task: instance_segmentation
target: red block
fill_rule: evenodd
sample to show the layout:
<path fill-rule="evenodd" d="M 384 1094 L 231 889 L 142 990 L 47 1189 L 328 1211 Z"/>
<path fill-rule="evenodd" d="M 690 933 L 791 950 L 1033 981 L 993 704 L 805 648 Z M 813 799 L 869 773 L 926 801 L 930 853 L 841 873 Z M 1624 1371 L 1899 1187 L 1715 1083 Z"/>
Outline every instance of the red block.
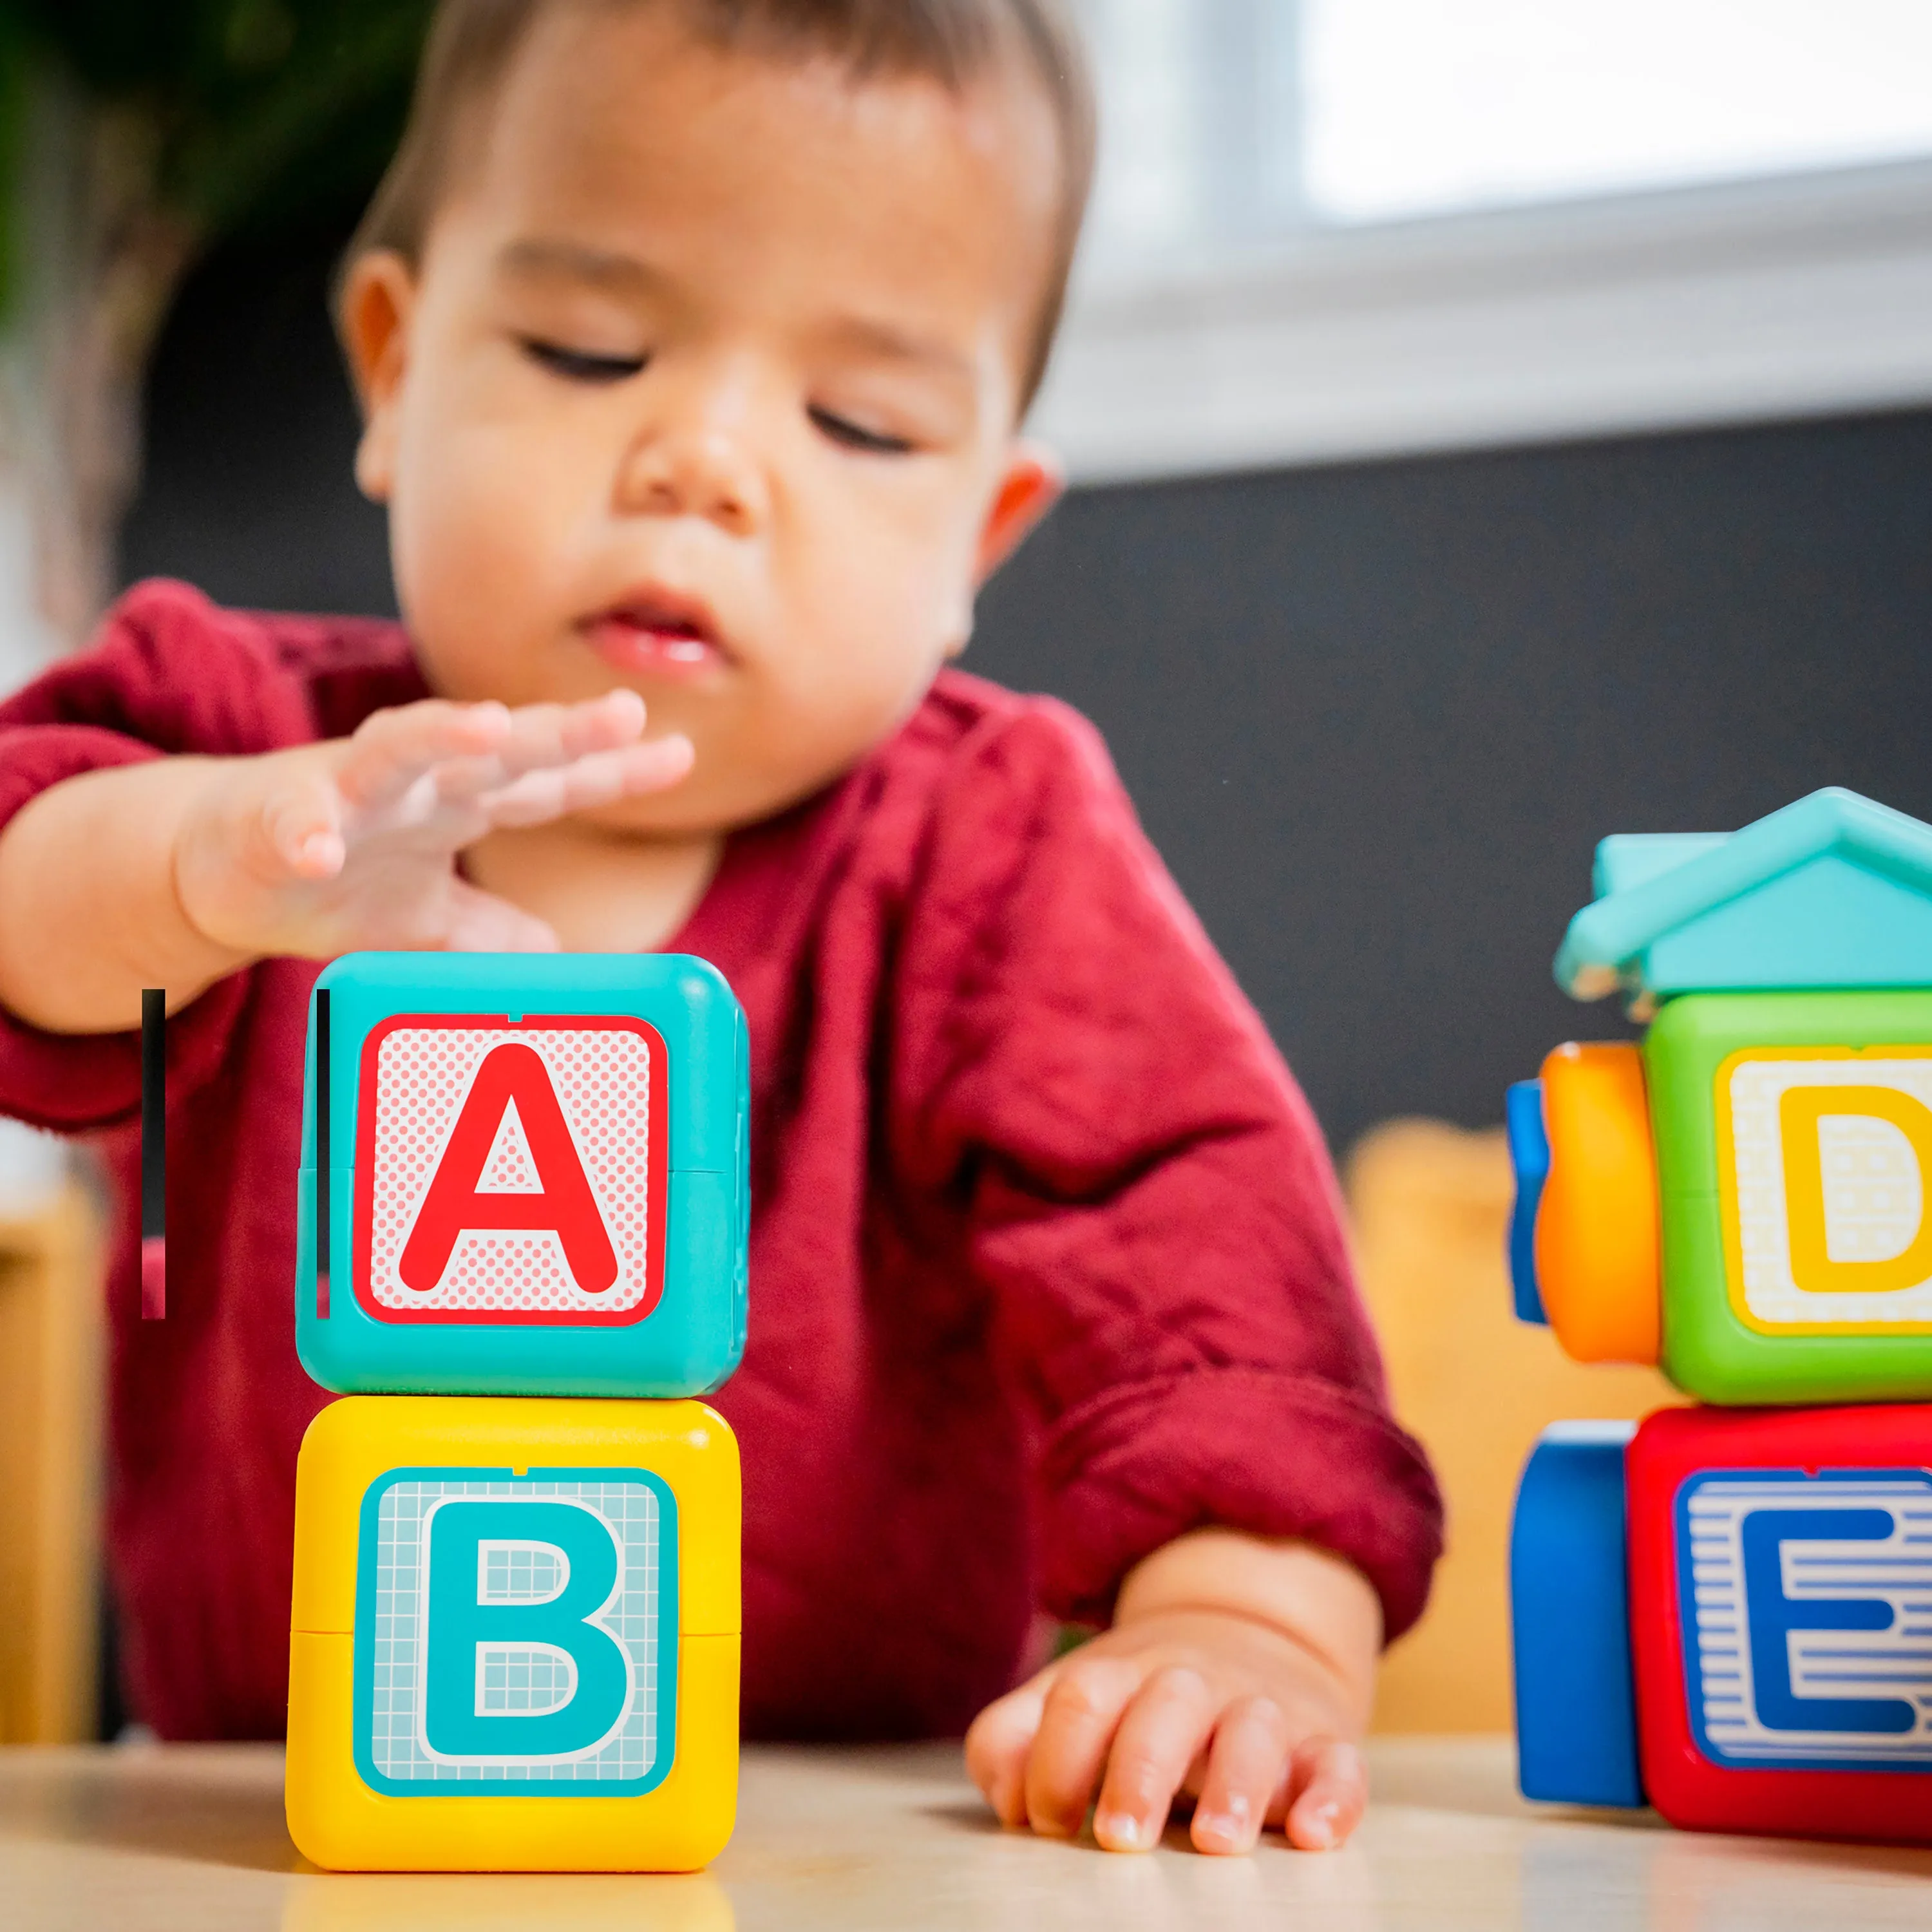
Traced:
<path fill-rule="evenodd" d="M 1932 1405 L 1790 1411 L 1670 1409 L 1646 1421 L 1627 1451 L 1631 1618 L 1642 1774 L 1649 1800 L 1672 1823 L 1692 1828 L 1904 1843 L 1932 1843 Z"/>

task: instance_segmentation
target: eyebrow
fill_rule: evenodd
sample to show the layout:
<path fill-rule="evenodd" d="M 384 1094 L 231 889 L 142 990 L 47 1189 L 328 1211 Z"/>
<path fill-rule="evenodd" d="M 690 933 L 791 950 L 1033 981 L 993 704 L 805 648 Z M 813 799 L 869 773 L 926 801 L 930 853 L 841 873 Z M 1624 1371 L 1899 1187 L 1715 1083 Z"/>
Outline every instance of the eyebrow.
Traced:
<path fill-rule="evenodd" d="M 638 258 L 566 240 L 529 237 L 511 242 L 500 251 L 497 266 L 506 273 L 520 278 L 565 278 L 616 289 L 648 291 L 661 286 L 667 278 Z"/>
<path fill-rule="evenodd" d="M 861 316 L 838 317 L 826 331 L 827 338 L 838 345 L 970 383 L 977 374 L 972 357 L 943 340 L 919 335 Z"/>
<path fill-rule="evenodd" d="M 503 272 L 519 278 L 573 280 L 630 296 L 660 292 L 670 283 L 669 276 L 638 257 L 562 238 L 535 237 L 511 241 L 498 254 L 498 266 Z M 824 332 L 827 340 L 842 346 L 969 382 L 976 380 L 976 368 L 971 356 L 945 341 L 862 316 L 845 315 L 833 320 Z"/>

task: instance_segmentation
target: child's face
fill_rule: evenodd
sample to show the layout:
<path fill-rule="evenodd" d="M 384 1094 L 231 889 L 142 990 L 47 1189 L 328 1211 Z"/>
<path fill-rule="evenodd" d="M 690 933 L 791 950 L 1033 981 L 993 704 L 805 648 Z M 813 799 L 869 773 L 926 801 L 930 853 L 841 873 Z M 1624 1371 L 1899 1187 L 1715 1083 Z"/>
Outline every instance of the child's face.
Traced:
<path fill-rule="evenodd" d="M 854 80 L 829 61 L 802 65 L 705 46 L 680 27 L 674 7 L 558 7 L 538 23 L 449 176 L 417 273 L 390 254 L 365 257 L 351 278 L 346 329 L 369 412 L 358 477 L 389 506 L 398 595 L 433 685 L 448 697 L 517 704 L 582 698 L 626 683 L 646 697 L 653 734 L 679 730 L 694 741 L 695 770 L 674 791 L 613 809 L 616 824 L 643 830 L 712 830 L 755 819 L 812 791 L 890 732 L 968 635 L 976 585 L 1052 500 L 1052 465 L 1014 436 L 1019 381 L 1052 254 L 1058 161 L 1048 109 L 1028 85 L 999 72 L 958 97 L 922 79 Z"/>

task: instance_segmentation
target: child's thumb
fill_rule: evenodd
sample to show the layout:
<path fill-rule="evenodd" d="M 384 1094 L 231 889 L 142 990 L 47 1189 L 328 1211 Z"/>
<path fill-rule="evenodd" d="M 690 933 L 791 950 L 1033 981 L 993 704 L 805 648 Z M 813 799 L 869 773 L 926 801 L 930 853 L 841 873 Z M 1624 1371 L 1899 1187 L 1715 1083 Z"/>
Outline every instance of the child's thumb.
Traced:
<path fill-rule="evenodd" d="M 340 799 L 334 784 L 320 773 L 292 780 L 266 802 L 262 823 L 270 848 L 278 859 L 298 878 L 315 880 L 329 879 L 340 872 L 346 861 L 346 848 L 342 830 Z"/>

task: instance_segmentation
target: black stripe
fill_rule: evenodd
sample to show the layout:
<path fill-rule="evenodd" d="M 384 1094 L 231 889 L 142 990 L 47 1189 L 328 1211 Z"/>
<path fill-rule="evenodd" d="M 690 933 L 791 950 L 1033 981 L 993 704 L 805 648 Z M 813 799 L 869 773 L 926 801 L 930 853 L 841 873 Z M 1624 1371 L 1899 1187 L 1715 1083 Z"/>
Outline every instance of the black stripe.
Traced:
<path fill-rule="evenodd" d="M 141 1050 L 142 1078 L 141 1090 L 141 1232 L 144 1240 L 166 1236 L 165 992 L 149 988 L 142 992 Z"/>

